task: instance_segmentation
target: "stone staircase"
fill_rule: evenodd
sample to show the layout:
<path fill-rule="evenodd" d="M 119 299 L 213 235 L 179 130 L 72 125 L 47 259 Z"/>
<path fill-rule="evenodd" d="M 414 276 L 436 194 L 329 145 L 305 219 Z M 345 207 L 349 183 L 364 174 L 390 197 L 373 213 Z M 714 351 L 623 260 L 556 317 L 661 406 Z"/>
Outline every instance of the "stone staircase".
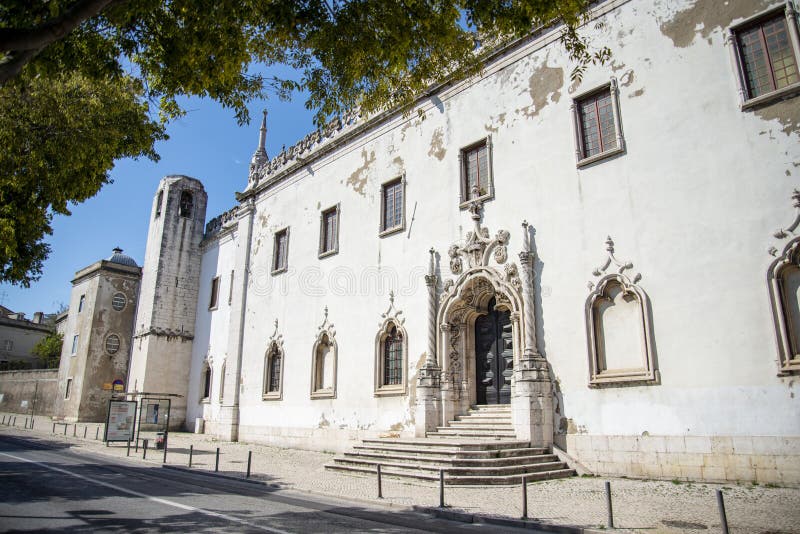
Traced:
<path fill-rule="evenodd" d="M 521 483 L 523 475 L 532 481 L 572 476 L 576 473 L 547 449 L 530 447 L 530 443 L 517 440 L 512 425 L 510 406 L 474 406 L 467 415 L 462 416 L 422 438 L 408 438 L 365 439 L 351 451 L 335 458 L 325 468 L 356 475 L 375 475 L 379 463 L 383 476 L 433 482 L 438 481 L 440 469 L 444 471 L 446 485 L 507 485 Z"/>

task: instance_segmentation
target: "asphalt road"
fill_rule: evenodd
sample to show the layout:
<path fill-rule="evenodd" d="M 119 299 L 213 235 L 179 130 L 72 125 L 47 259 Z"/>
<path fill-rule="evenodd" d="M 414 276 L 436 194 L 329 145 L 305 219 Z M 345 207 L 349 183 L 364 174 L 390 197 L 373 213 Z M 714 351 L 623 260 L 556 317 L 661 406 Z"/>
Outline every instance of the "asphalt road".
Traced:
<path fill-rule="evenodd" d="M 509 529 L 483 524 L 467 524 L 432 518 L 422 513 L 392 510 L 286 491 L 277 491 L 264 486 L 189 473 L 86 453 L 75 453 L 52 443 L 29 438 L 0 436 L 0 532 L 87 532 L 118 531 L 143 533 L 158 532 L 260 532 L 283 533 L 308 532 L 368 532 L 383 533 L 406 532 L 509 532 Z"/>

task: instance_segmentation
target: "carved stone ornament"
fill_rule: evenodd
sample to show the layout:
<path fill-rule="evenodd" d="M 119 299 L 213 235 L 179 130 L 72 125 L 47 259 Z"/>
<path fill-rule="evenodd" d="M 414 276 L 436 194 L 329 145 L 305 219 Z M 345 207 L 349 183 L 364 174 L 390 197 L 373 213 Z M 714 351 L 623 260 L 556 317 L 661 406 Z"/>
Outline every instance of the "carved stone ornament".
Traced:
<path fill-rule="evenodd" d="M 522 284 L 516 264 L 512 262 L 505 265 L 505 277 L 506 281 L 510 283 L 517 291 L 522 292 Z"/>
<path fill-rule="evenodd" d="M 633 264 L 629 261 L 624 262 L 617 259 L 615 256 L 614 242 L 610 236 L 608 236 L 606 242 L 606 249 L 608 256 L 603 264 L 593 270 L 592 274 L 597 277 L 605 276 L 607 270 L 613 265 L 617 268 L 617 273 L 623 275 L 625 270 L 633 269 Z M 635 284 L 641 280 L 641 273 L 636 273 L 632 279 L 632 283 Z M 591 291 L 594 287 L 594 283 L 590 281 L 587 288 Z"/>
<path fill-rule="evenodd" d="M 320 339 L 323 334 L 327 334 L 329 339 L 332 339 L 335 335 L 336 331 L 335 330 L 334 324 L 329 321 L 328 312 L 328 308 L 326 305 L 324 308 L 324 320 L 322 324 L 318 328 L 318 334 L 317 338 Z"/>
<path fill-rule="evenodd" d="M 773 234 L 775 238 L 782 240 L 792 235 L 795 235 L 795 231 L 800 223 L 800 190 L 794 189 L 791 197 L 793 206 L 795 209 L 795 217 L 791 224 L 784 228 L 777 229 Z M 772 246 L 768 249 L 768 253 L 773 256 L 776 256 L 779 250 L 776 246 Z"/>
<path fill-rule="evenodd" d="M 507 246 L 510 239 L 510 232 L 500 229 L 493 239 L 490 235 L 488 228 L 481 226 L 483 200 L 478 199 L 471 202 L 469 208 L 474 224 L 474 229 L 466 234 L 465 243 L 460 246 L 456 244 L 452 245 L 449 250 L 451 272 L 455 275 L 461 274 L 464 269 L 464 262 L 471 268 L 487 266 L 493 253 L 495 262 L 502 265 L 506 262 L 508 257 Z"/>
<path fill-rule="evenodd" d="M 379 326 L 385 325 L 388 321 L 392 321 L 398 326 L 404 324 L 405 318 L 400 316 L 404 313 L 400 310 L 396 309 L 394 302 L 395 296 L 393 291 L 390 291 L 389 298 L 390 304 L 386 312 L 382 313 L 381 316 L 382 320 L 379 324 Z"/>
<path fill-rule="evenodd" d="M 279 334 L 278 329 L 278 325 L 279 323 L 277 317 L 274 322 L 274 330 L 273 334 L 269 337 L 269 346 L 276 345 L 281 351 L 283 346 L 283 338 L 282 334 Z"/>

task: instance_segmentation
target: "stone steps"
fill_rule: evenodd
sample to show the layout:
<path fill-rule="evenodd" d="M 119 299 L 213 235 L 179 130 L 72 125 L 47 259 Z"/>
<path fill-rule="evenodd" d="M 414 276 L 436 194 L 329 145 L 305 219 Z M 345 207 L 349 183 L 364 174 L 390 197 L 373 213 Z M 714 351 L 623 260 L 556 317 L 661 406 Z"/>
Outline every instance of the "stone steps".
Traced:
<path fill-rule="evenodd" d="M 445 485 L 486 485 L 519 484 L 524 476 L 530 481 L 572 476 L 576 474 L 547 449 L 530 447 L 530 443 L 517 440 L 513 429 L 510 406 L 475 406 L 462 416 L 422 438 L 410 438 L 368 439 L 326 465 L 327 469 L 362 476 L 375 476 L 379 464 L 383 476 L 427 482 L 438 482 L 440 469 L 444 473 Z"/>

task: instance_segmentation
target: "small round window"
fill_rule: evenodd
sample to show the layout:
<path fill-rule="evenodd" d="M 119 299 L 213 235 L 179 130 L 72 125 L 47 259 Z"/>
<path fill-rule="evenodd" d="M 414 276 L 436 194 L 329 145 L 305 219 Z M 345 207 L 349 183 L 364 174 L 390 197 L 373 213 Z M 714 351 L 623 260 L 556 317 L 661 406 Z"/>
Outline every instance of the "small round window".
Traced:
<path fill-rule="evenodd" d="M 120 340 L 119 336 L 115 334 L 111 334 L 106 338 L 105 347 L 107 354 L 114 354 L 119 351 L 120 345 Z"/>
<path fill-rule="evenodd" d="M 115 293 L 112 299 L 112 306 L 114 310 L 119 311 L 123 310 L 125 308 L 127 301 L 126 296 L 122 293 Z"/>

